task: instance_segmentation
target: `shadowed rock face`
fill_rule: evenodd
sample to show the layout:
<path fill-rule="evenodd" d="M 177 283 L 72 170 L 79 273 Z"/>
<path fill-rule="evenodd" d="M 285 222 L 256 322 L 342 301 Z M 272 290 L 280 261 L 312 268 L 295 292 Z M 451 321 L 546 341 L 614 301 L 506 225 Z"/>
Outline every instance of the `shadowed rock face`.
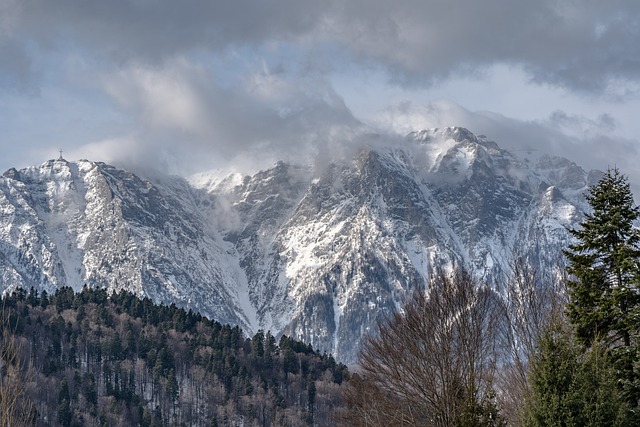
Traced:
<path fill-rule="evenodd" d="M 433 269 L 463 265 L 499 291 L 514 256 L 525 257 L 544 268 L 557 265 L 560 249 L 570 241 L 565 227 L 577 223 L 585 206 L 582 194 L 598 173 L 587 173 L 566 159 L 541 157 L 537 163 L 522 162 L 490 141 L 458 127 L 412 133 L 406 146 L 362 149 L 355 157 L 319 170 L 279 162 L 273 168 L 242 178 L 207 179 L 205 185 L 175 177 L 162 177 L 151 182 L 101 163 L 54 161 L 19 171 L 11 168 L 0 180 L 0 288 L 33 287 L 50 291 L 65 284 L 80 289 L 84 284 L 115 289 L 126 288 L 160 302 L 192 308 L 221 321 L 239 324 L 250 332 L 263 328 L 297 337 L 348 362 L 354 361 L 363 336 L 375 328 L 376 321 L 396 310 L 418 289 L 428 285 Z"/>

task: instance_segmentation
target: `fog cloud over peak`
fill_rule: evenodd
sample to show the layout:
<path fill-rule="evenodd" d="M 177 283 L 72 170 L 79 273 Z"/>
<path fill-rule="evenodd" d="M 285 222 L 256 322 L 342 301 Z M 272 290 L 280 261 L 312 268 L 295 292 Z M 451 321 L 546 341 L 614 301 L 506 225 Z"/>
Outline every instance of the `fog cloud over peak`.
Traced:
<path fill-rule="evenodd" d="M 209 70 L 181 58 L 161 68 L 137 67 L 104 76 L 101 82 L 103 88 L 138 124 L 139 143 L 144 143 L 161 151 L 173 151 L 172 146 L 177 145 L 181 154 L 175 157 L 183 162 L 193 162 L 185 171 L 191 173 L 208 166 L 202 162 L 208 162 L 215 155 L 218 164 L 236 160 L 240 157 L 257 155 L 265 162 L 274 162 L 280 159 L 304 161 L 303 156 L 315 156 L 328 149 L 326 145 L 338 139 L 349 140 L 348 134 L 361 126 L 329 83 L 315 77 L 292 77 L 288 79 L 264 69 L 243 80 L 241 86 L 223 87 Z M 148 163 L 160 162 L 157 158 L 149 156 Z"/>
<path fill-rule="evenodd" d="M 629 177 L 635 188 L 640 189 L 640 174 L 636 166 L 639 150 L 637 140 L 611 136 L 616 124 L 611 117 L 604 115 L 594 118 L 572 115 L 560 110 L 556 111 L 545 120 L 531 121 L 516 120 L 497 113 L 482 111 L 471 111 L 455 103 L 444 101 L 423 105 L 407 102 L 390 107 L 380 114 L 378 118 L 380 124 L 390 132 L 404 133 L 412 129 L 440 128 L 450 126 L 464 126 L 477 135 L 482 134 L 497 142 L 500 147 L 511 151 L 516 157 L 520 157 L 526 152 L 565 157 L 587 170 L 594 169 L 602 170 L 610 166 L 617 166 Z"/>

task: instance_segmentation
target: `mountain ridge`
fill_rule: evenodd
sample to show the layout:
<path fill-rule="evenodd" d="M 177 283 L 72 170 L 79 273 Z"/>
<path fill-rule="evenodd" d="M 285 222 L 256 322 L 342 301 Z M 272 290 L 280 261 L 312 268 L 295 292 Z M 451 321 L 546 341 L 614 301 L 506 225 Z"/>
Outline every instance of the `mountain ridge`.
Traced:
<path fill-rule="evenodd" d="M 519 159 L 487 138 L 460 127 L 412 132 L 404 145 L 363 147 L 353 158 L 332 162 L 320 169 L 281 162 L 252 175 L 205 173 L 186 179 L 164 176 L 150 181 L 100 162 L 53 160 L 19 171 L 10 168 L 0 180 L 0 290 L 32 286 L 50 291 L 67 284 L 77 290 L 85 284 L 116 290 L 124 288 L 161 302 L 175 302 L 221 321 L 236 324 L 251 332 L 262 329 L 296 337 L 347 362 L 355 360 L 360 341 L 380 317 L 400 308 L 404 300 L 416 290 L 427 285 L 434 269 L 464 266 L 500 293 L 514 258 L 523 258 L 540 268 L 558 268 L 560 250 L 571 240 L 566 228 L 577 224 L 587 207 L 582 194 L 598 179 L 598 171 L 586 172 L 570 160 L 542 155 L 533 162 Z"/>

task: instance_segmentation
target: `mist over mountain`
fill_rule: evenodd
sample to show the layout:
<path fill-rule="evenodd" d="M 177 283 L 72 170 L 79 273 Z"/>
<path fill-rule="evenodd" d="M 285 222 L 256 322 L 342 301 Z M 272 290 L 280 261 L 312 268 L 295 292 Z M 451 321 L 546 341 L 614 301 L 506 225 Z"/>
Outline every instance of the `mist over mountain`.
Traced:
<path fill-rule="evenodd" d="M 571 240 L 567 228 L 578 223 L 587 207 L 583 194 L 601 175 L 596 171 L 587 172 L 568 159 L 524 152 L 510 153 L 488 138 L 461 128 L 442 128 L 410 133 L 405 144 L 393 144 L 377 138 L 339 161 L 333 155 L 312 165 L 281 162 L 251 175 L 210 172 L 186 178 L 163 176 L 147 179 L 103 163 L 84 160 L 70 162 L 62 158 L 21 170 L 9 169 L 0 180 L 0 290 L 33 287 L 50 292 L 64 285 L 79 291 L 84 284 L 114 290 L 125 289 L 158 302 L 188 307 L 224 323 L 238 324 L 250 334 L 262 329 L 298 338 L 349 363 L 355 360 L 361 339 L 376 323 L 377 319 L 399 308 L 415 290 L 428 285 L 434 269 L 464 266 L 500 294 L 515 259 L 524 259 L 546 272 L 558 268 L 562 261 L 561 249 Z"/>

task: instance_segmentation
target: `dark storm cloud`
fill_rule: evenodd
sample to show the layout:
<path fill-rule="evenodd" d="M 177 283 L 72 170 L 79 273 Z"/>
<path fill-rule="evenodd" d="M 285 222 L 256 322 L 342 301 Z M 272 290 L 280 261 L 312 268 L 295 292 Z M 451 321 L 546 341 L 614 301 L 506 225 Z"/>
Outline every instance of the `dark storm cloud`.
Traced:
<path fill-rule="evenodd" d="M 18 23 L 13 30 L 16 35 L 25 39 L 33 39 L 44 45 L 53 44 L 57 41 L 69 42 L 97 50 L 98 54 L 122 61 L 130 60 L 155 62 L 199 48 L 217 50 L 236 44 L 258 44 L 264 41 L 284 41 L 298 37 L 313 30 L 323 8 L 322 2 L 299 0 L 261 1 L 242 0 L 226 1 L 191 0 L 178 1 L 168 0 L 55 0 L 24 0 L 13 4 Z"/>
<path fill-rule="evenodd" d="M 241 0 L 227 1 L 190 0 L 182 1 L 158 0 L 56 0 L 3 0 L 15 23 L 4 35 L 15 40 L 34 41 L 42 46 L 77 45 L 114 60 L 156 63 L 166 58 L 198 51 L 218 51 L 235 46 L 264 46 L 270 43 L 288 43 L 316 54 L 315 47 L 331 44 L 351 54 L 354 61 L 381 66 L 389 71 L 393 80 L 407 84 L 428 84 L 454 74 L 476 73 L 495 63 L 515 64 L 528 71 L 533 80 L 585 91 L 613 90 L 618 95 L 626 95 L 625 81 L 640 78 L 640 2 L 633 0 L 549 0 L 527 1 L 501 0 L 403 0 L 397 1 L 377 0 L 321 1 L 300 0 L 260 1 Z"/>
<path fill-rule="evenodd" d="M 540 0 L 535 1 L 492 0 L 474 1 L 463 0 L 431 1 L 408 0 L 397 2 L 375 2 L 358 0 L 346 2 L 343 13 L 335 15 L 335 32 L 350 49 L 366 58 L 372 58 L 395 70 L 399 78 L 407 82 L 429 81 L 455 73 L 475 73 L 477 68 L 496 63 L 516 64 L 528 71 L 535 80 L 564 86 L 574 89 L 600 91 L 618 79 L 638 79 L 640 75 L 640 2 L 633 0 L 599 1 Z"/>

